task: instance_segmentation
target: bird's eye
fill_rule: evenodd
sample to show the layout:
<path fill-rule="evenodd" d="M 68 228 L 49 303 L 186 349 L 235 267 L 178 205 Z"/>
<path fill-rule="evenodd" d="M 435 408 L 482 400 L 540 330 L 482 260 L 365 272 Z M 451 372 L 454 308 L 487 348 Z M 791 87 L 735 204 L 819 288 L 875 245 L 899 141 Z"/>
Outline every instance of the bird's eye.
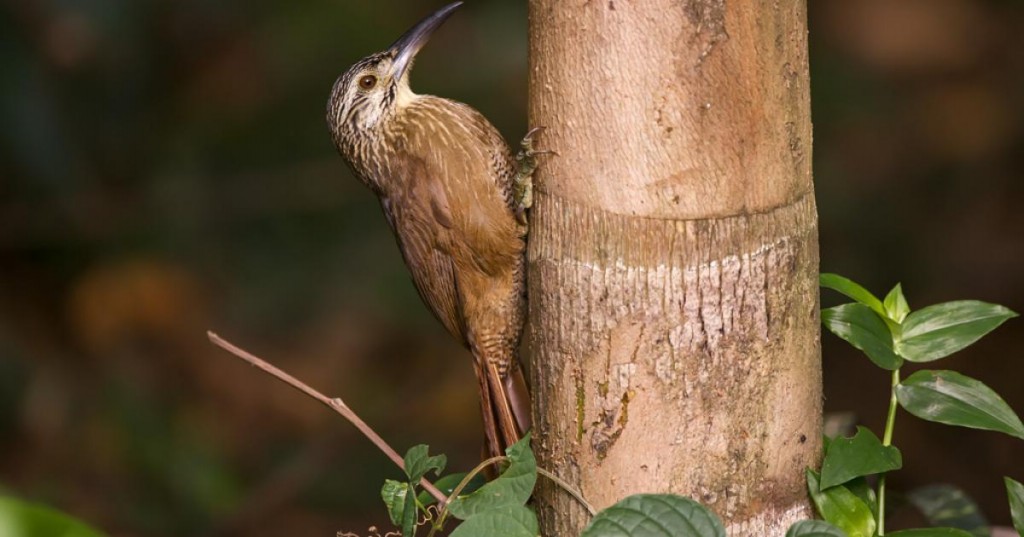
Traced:
<path fill-rule="evenodd" d="M 358 83 L 360 87 L 365 90 L 372 89 L 377 83 L 377 77 L 373 75 L 366 75 L 361 77 Z"/>

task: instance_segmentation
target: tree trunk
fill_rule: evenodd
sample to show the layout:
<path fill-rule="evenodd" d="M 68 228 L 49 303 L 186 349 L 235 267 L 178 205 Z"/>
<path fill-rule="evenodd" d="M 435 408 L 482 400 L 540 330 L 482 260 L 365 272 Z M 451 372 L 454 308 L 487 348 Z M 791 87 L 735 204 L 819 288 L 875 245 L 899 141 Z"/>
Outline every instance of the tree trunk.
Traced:
<path fill-rule="evenodd" d="M 530 124 L 547 126 L 539 145 L 559 153 L 544 159 L 537 173 L 529 250 L 530 345 L 535 403 L 535 447 L 541 465 L 573 483 L 599 509 L 635 492 L 670 492 L 689 496 L 714 509 L 733 536 L 783 535 L 790 522 L 809 517 L 803 470 L 819 461 L 821 425 L 817 223 L 810 169 L 811 149 L 805 1 L 643 0 L 530 0 Z M 544 536 L 577 536 L 589 517 L 571 497 L 542 479 L 537 501 Z"/>

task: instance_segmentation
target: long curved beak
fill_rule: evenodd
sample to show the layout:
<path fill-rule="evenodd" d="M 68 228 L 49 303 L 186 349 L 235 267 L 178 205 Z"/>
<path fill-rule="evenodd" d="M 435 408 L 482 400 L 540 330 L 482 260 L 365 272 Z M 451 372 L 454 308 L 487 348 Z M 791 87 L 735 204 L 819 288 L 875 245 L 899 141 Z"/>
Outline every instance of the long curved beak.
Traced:
<path fill-rule="evenodd" d="M 395 53 L 395 58 L 392 65 L 392 75 L 395 80 L 401 80 L 419 51 L 426 43 L 434 31 L 441 26 L 444 22 L 463 2 L 457 1 L 449 4 L 423 19 L 407 31 L 393 43 L 389 49 Z"/>

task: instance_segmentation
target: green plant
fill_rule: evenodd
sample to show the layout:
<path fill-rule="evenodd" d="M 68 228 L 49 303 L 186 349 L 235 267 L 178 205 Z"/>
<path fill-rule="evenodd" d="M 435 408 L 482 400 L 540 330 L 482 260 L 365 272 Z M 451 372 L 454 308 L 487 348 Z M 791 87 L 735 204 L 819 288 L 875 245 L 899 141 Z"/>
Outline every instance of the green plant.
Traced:
<path fill-rule="evenodd" d="M 417 494 L 417 488 L 422 478 L 431 471 L 439 475 L 444 469 L 446 459 L 445 455 L 429 456 L 427 445 L 414 446 L 405 454 L 405 471 L 409 481 L 405 482 L 387 480 L 382 489 L 382 496 L 392 522 L 402 529 L 402 536 L 414 536 L 418 525 L 430 524 L 429 536 L 433 536 L 442 529 L 450 516 L 463 521 L 451 535 L 457 537 L 465 537 L 487 533 L 511 537 L 533 537 L 539 532 L 536 516 L 525 504 L 531 495 L 537 478 L 537 468 L 527 435 L 523 440 L 507 449 L 505 457 L 494 457 L 481 463 L 469 473 L 444 476 L 435 484 L 450 496 L 440 509 L 432 508 L 433 498 L 428 494 Z M 475 481 L 486 468 L 498 464 L 504 464 L 504 469 L 498 478 L 481 485 Z M 452 490 L 445 490 L 453 484 Z"/>
<path fill-rule="evenodd" d="M 532 494 L 538 475 L 548 477 L 574 496 L 594 515 L 592 510 L 579 494 L 553 475 L 537 467 L 527 436 L 508 450 L 505 457 L 495 457 L 484 461 L 467 474 L 455 474 L 443 477 L 436 482 L 437 487 L 449 494 L 448 501 L 440 509 L 434 508 L 430 494 L 416 492 L 421 479 L 431 470 L 440 475 L 445 465 L 445 455 L 428 456 L 428 446 L 418 445 L 409 450 L 405 457 L 407 482 L 387 480 L 382 490 L 382 496 L 392 522 L 400 528 L 404 537 L 413 537 L 419 528 L 429 525 L 427 536 L 432 537 L 443 530 L 450 516 L 462 521 L 450 535 L 456 537 L 494 536 L 499 537 L 537 537 L 539 530 L 536 515 L 526 504 Z M 721 521 L 709 510 L 691 499 L 669 494 L 639 494 L 628 497 L 595 515 L 580 537 L 726 537 Z M 484 469 L 495 464 L 503 464 L 504 468 L 500 476 L 469 493 L 470 486 Z M 446 486 L 458 482 L 450 491 Z"/>
<path fill-rule="evenodd" d="M 911 311 L 899 284 L 882 301 L 854 282 L 833 274 L 822 274 L 820 283 L 857 301 L 822 310 L 822 322 L 831 331 L 865 353 L 872 362 L 891 373 L 890 403 L 882 439 L 863 426 L 850 438 L 825 438 L 825 456 L 820 473 L 808 468 L 806 475 L 810 497 L 824 520 L 803 520 L 791 525 L 785 537 L 872 537 L 885 535 L 886 473 L 902 466 L 902 453 L 892 444 L 897 405 L 920 418 L 941 423 L 997 431 L 1024 439 L 1024 424 L 996 393 L 979 381 L 949 370 L 924 370 L 902 379 L 901 368 L 905 361 L 928 362 L 943 358 L 977 341 L 1017 313 L 997 305 L 974 301 L 949 302 Z M 580 537 L 726 537 L 723 525 L 713 512 L 691 499 L 671 494 L 637 494 L 596 513 L 578 491 L 554 475 L 538 467 L 529 446 L 529 436 L 507 450 L 505 456 L 488 459 L 466 474 L 445 475 L 432 484 L 427 475 L 441 476 L 447 461 L 445 455 L 430 455 L 428 445 L 414 446 L 401 458 L 339 398 L 331 399 L 260 359 L 210 333 L 212 342 L 316 399 L 348 419 L 404 471 L 408 481 L 387 480 L 380 492 L 390 517 L 405 537 L 414 537 L 421 528 L 431 537 L 444 530 L 450 518 L 461 520 L 450 536 L 536 537 L 539 531 L 536 515 L 527 504 L 539 475 L 548 478 L 574 497 L 594 516 Z M 933 488 L 912 493 L 910 500 L 927 507 L 930 520 L 939 523 L 956 519 L 942 512 L 972 504 L 955 490 Z M 1005 478 L 1015 527 L 1024 535 L 1024 484 Z M 956 528 L 925 528 L 889 533 L 895 537 L 972 537 L 972 533 Z M 496 479 L 483 484 L 480 472 L 497 465 L 503 470 Z M 866 477 L 878 474 L 877 489 L 870 487 Z"/>
<path fill-rule="evenodd" d="M 1020 535 L 1024 535 L 1024 484 L 1007 477 L 1005 477 L 1005 483 L 1010 503 L 1011 513 L 1014 527 Z"/>
<path fill-rule="evenodd" d="M 101 533 L 82 522 L 52 508 L 9 497 L 0 497 L 0 535 L 8 537 L 104 537 Z"/>
<path fill-rule="evenodd" d="M 902 379 L 901 368 L 905 362 L 927 363 L 946 357 L 970 345 L 1017 314 L 1003 306 L 970 300 L 941 303 L 912 312 L 898 284 L 881 300 L 855 282 L 835 274 L 821 274 L 821 286 L 838 292 L 856 301 L 821 310 L 821 320 L 827 329 L 860 350 L 877 366 L 890 372 L 890 396 L 885 428 L 881 440 L 867 428 L 860 427 L 852 438 L 825 439 L 825 456 L 820 474 L 808 469 L 807 478 L 809 491 L 820 515 L 852 537 L 885 536 L 886 474 L 902 467 L 902 454 L 892 443 L 898 406 L 921 419 L 952 425 L 996 431 L 1024 439 L 1024 424 L 999 395 L 980 381 L 950 370 L 920 370 Z M 890 533 L 904 537 L 949 536 L 970 536 L 966 531 L 949 528 L 931 528 Z M 1008 478 L 1007 485 L 1012 503 L 1021 497 L 1020 489 L 1014 490 Z M 867 486 L 865 476 L 878 475 L 876 492 Z M 1015 523 L 1019 525 L 1020 517 L 1015 514 Z"/>

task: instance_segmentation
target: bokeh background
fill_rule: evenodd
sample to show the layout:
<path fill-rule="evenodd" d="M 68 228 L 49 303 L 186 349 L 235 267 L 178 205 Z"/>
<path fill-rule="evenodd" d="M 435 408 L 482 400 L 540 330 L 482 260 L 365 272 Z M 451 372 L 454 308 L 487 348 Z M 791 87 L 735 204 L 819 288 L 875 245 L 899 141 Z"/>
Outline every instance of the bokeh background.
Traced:
<path fill-rule="evenodd" d="M 377 491 L 384 478 L 399 475 L 352 427 L 310 400 L 207 344 L 205 330 L 212 329 L 347 401 L 400 450 L 421 441 L 449 455 L 452 468 L 469 469 L 479 457 L 479 421 L 469 362 L 420 303 L 373 197 L 352 178 L 330 143 L 322 116 L 334 78 L 358 57 L 384 47 L 435 4 L 402 0 L 260 0 L 8 0 L 0 9 L 0 488 L 71 512 L 117 536 L 331 535 L 387 522 Z M 820 214 L 822 269 L 852 276 L 880 294 L 901 280 L 912 306 L 975 297 L 1024 311 L 1024 2 L 1013 0 L 809 0 L 816 181 Z M 416 90 L 460 99 L 480 109 L 513 141 L 526 132 L 526 15 L 524 2 L 473 0 L 438 33 L 417 62 Z M 896 439 L 906 455 L 906 467 L 890 479 L 897 490 L 945 480 L 968 490 L 994 522 L 1009 522 L 1001 475 L 1024 479 L 1024 441 L 918 422 L 900 415 Z M 826 409 L 852 411 L 878 431 L 883 426 L 888 378 L 832 336 L 824 337 Z M 1024 323 L 1015 319 L 947 364 L 988 383 L 1024 414 Z"/>

